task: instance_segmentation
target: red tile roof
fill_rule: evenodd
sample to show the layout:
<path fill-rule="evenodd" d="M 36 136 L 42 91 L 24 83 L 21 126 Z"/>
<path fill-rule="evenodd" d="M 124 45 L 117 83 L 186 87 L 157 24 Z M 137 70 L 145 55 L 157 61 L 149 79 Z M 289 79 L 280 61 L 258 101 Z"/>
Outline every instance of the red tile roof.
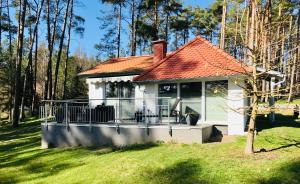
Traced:
<path fill-rule="evenodd" d="M 192 79 L 206 77 L 228 76 L 238 74 L 249 72 L 251 68 L 243 64 L 228 54 L 224 51 L 213 45 L 209 41 L 199 36 L 193 40 L 188 43 L 161 61 L 155 64 L 149 69 L 145 71 L 138 76 L 134 78 L 134 81 L 158 81 L 163 80 L 186 79 Z"/>
<path fill-rule="evenodd" d="M 95 67 L 80 73 L 77 75 L 84 76 L 110 76 L 120 74 L 139 74 L 147 69 L 149 69 L 153 64 L 153 56 L 131 56 L 133 57 L 117 58 L 111 59 L 96 66 Z"/>

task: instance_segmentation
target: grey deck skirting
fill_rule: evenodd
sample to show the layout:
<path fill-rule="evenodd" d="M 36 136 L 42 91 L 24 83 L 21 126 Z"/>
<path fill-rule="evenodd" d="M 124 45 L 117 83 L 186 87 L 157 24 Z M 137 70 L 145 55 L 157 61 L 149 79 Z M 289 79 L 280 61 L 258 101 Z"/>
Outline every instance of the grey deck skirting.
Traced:
<path fill-rule="evenodd" d="M 49 123 L 41 123 L 42 131 L 42 148 L 57 147 L 84 146 L 122 146 L 136 144 L 141 144 L 160 141 L 168 142 L 173 141 L 179 143 L 191 144 L 194 143 L 203 143 L 209 140 L 212 133 L 213 127 L 212 125 L 202 125 L 194 126 L 174 125 L 170 127 L 167 125 L 155 125 L 146 127 L 143 125 L 119 125 L 119 126 L 111 124 L 94 124 L 90 126 L 89 124 L 70 124 L 67 127 L 65 124 Z"/>

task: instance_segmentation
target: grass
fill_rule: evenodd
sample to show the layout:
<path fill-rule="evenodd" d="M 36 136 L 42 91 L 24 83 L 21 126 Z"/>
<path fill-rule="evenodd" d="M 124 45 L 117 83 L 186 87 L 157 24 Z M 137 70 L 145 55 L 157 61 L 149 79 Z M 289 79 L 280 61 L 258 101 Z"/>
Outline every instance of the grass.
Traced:
<path fill-rule="evenodd" d="M 299 105 L 300 103 L 300 98 L 296 98 L 290 102 L 288 104 L 287 99 L 288 98 L 281 98 L 283 99 L 279 99 L 274 102 L 277 104 L 281 104 L 285 105 L 286 104 Z M 259 104 L 268 104 L 268 102 L 259 102 Z"/>
<path fill-rule="evenodd" d="M 88 148 L 40 149 L 40 122 L 36 120 L 28 120 L 15 130 L 8 125 L 1 125 L 0 132 L 0 183 L 123 183 L 300 183 L 300 123 L 290 118 L 281 117 L 281 123 L 270 124 L 261 116 L 258 126 L 259 133 L 255 142 L 255 147 L 261 151 L 251 156 L 243 155 L 246 136 L 237 137 L 235 142 L 220 144 L 216 143 L 199 145 L 198 144 L 190 145 L 170 143 L 162 144 L 137 145 L 121 149 L 111 148 Z"/>
<path fill-rule="evenodd" d="M 281 99 L 276 101 L 277 104 L 296 104 L 300 104 L 300 98 L 296 98 L 298 99 L 294 99 L 292 102 L 288 103 L 287 103 L 287 99 Z"/>

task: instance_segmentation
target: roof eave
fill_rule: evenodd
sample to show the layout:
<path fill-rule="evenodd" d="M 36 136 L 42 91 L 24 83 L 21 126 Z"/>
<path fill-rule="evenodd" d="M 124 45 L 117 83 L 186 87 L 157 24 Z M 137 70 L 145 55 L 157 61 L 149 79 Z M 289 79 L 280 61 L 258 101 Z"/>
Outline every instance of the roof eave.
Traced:
<path fill-rule="evenodd" d="M 135 71 L 133 72 L 117 72 L 107 73 L 103 73 L 87 74 L 78 74 L 76 75 L 80 77 L 95 78 L 99 78 L 112 77 L 125 76 L 134 75 L 138 75 L 144 71 Z"/>
<path fill-rule="evenodd" d="M 155 83 L 170 82 L 174 82 L 191 81 L 208 80 L 212 80 L 227 79 L 231 77 L 245 77 L 246 79 L 246 74 L 244 73 L 240 73 L 236 74 L 229 75 L 217 76 L 209 76 L 205 77 L 189 78 L 180 78 L 170 79 L 154 80 L 150 80 L 138 81 L 134 80 L 133 82 L 138 83 Z"/>

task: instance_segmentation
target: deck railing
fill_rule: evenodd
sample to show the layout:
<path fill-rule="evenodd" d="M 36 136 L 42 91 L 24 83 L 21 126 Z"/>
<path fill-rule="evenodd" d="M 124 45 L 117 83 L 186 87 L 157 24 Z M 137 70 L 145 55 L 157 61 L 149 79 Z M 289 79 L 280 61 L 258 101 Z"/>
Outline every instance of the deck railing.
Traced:
<path fill-rule="evenodd" d="M 50 122 L 55 123 L 69 124 L 71 123 L 90 124 L 107 124 L 111 123 L 126 124 L 131 124 L 135 123 L 144 124 L 170 124 L 170 122 L 176 120 L 170 120 L 172 119 L 170 111 L 170 98 L 164 97 L 166 98 L 143 98 L 139 99 L 135 98 L 113 98 L 101 99 L 83 100 L 79 99 L 73 100 L 63 100 L 43 101 L 44 105 L 40 106 L 40 118 L 44 119 L 45 124 Z"/>

